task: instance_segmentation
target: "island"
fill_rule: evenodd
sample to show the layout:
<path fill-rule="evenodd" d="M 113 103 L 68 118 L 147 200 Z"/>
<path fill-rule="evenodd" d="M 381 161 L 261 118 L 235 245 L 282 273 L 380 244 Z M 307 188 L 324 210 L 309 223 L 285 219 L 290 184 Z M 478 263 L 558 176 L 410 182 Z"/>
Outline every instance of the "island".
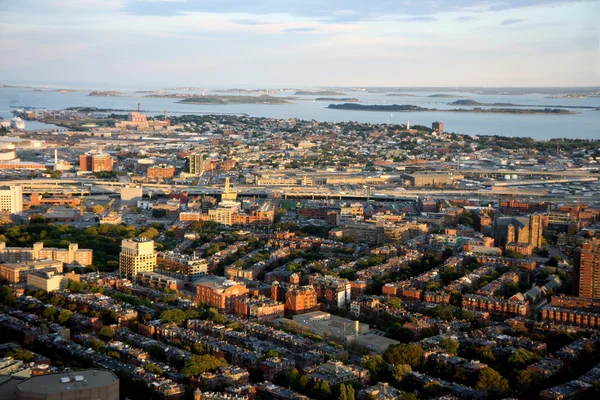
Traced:
<path fill-rule="evenodd" d="M 0 88 L 13 88 L 28 89 L 32 87 L 30 86 L 26 86 L 14 85 L 0 84 Z"/>
<path fill-rule="evenodd" d="M 315 91 L 299 90 L 295 92 L 295 95 L 307 95 L 328 96 L 334 96 L 345 95 L 345 93 L 334 91 L 327 91 L 329 90 L 321 91 Z"/>
<path fill-rule="evenodd" d="M 124 96 L 124 93 L 117 91 L 91 91 L 93 92 L 89 93 L 89 96 L 104 97 L 113 97 Z"/>
<path fill-rule="evenodd" d="M 334 101 L 353 102 L 359 102 L 360 100 L 356 98 L 345 98 L 325 97 L 319 97 L 314 100 L 321 101 Z"/>
<path fill-rule="evenodd" d="M 232 88 L 226 89 L 211 89 L 210 92 L 217 93 L 231 93 L 254 94 L 263 95 L 268 94 L 274 94 L 287 92 L 287 93 L 295 91 L 294 89 L 254 89 Z"/>
<path fill-rule="evenodd" d="M 100 113 L 119 112 L 123 112 L 127 113 L 132 111 L 134 110 L 128 109 L 103 108 L 84 106 L 76 106 L 72 107 L 68 107 L 64 109 L 66 110 L 71 111 L 76 111 L 82 113 Z M 140 110 L 143 112 L 147 112 L 147 110 Z"/>
<path fill-rule="evenodd" d="M 363 111 L 405 112 L 407 111 L 420 112 L 432 111 L 441 112 L 462 112 L 485 113 L 527 114 L 576 114 L 573 112 L 565 109 L 555 108 L 531 109 L 503 108 L 490 108 L 486 109 L 477 107 L 470 109 L 463 109 L 446 110 L 431 108 L 425 108 L 414 105 L 400 105 L 396 104 L 388 105 L 370 105 L 347 103 L 341 104 L 331 104 L 326 108 L 342 110 Z"/>
<path fill-rule="evenodd" d="M 184 91 L 202 91 L 206 90 L 202 88 L 190 87 L 175 87 L 177 88 L 173 88 L 165 89 L 165 90 Z"/>
<path fill-rule="evenodd" d="M 68 89 L 58 89 L 36 88 L 38 89 L 33 89 L 34 92 L 52 92 L 65 93 L 80 92 L 80 90 Z"/>
<path fill-rule="evenodd" d="M 414 94 L 400 93 L 387 93 L 386 96 L 395 97 L 416 97 L 418 96 Z"/>
<path fill-rule="evenodd" d="M 584 109 L 590 109 L 597 110 L 600 108 L 593 106 L 583 106 L 575 105 L 571 106 L 563 105 L 528 105 L 509 103 L 504 103 L 500 102 L 494 103 L 482 103 L 474 100 L 466 99 L 464 100 L 457 100 L 447 104 L 455 106 L 479 106 L 502 107 L 533 107 L 556 108 L 561 108 Z"/>
<path fill-rule="evenodd" d="M 435 111 L 434 109 L 430 109 L 424 108 L 414 105 L 400 105 L 396 104 L 388 105 L 369 105 L 346 103 L 341 104 L 331 104 L 326 108 L 343 110 L 364 111 L 384 111 L 388 112 L 403 111 Z"/>
<path fill-rule="evenodd" d="M 199 96 L 185 97 L 178 101 L 178 103 L 196 104 L 215 105 L 238 104 L 290 104 L 294 98 L 290 97 L 278 97 L 266 95 L 254 96 L 216 96 Z M 177 98 L 182 96 L 173 96 Z M 148 97 L 154 97 L 153 95 Z"/>
<path fill-rule="evenodd" d="M 465 96 L 456 95 L 448 94 L 432 94 L 434 95 L 430 95 L 427 97 L 434 98 L 464 98 Z"/>

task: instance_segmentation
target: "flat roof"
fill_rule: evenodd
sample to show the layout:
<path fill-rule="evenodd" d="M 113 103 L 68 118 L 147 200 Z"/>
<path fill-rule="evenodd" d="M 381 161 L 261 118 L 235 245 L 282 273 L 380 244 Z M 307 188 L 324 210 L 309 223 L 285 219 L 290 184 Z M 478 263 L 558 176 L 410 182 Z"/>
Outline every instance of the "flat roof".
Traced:
<path fill-rule="evenodd" d="M 73 371 L 35 376 L 17 384 L 17 391 L 22 392 L 29 392 L 47 394 L 62 392 L 68 390 L 73 390 L 85 388 L 89 389 L 108 386 L 116 382 L 118 383 L 118 379 L 114 373 L 107 370 L 90 369 L 88 370 Z"/>
<path fill-rule="evenodd" d="M 378 347 L 389 346 L 395 344 L 400 344 L 401 342 L 388 338 L 387 337 L 370 332 L 359 335 L 352 340 L 354 340 L 359 342 L 368 344 L 373 345 Z"/>

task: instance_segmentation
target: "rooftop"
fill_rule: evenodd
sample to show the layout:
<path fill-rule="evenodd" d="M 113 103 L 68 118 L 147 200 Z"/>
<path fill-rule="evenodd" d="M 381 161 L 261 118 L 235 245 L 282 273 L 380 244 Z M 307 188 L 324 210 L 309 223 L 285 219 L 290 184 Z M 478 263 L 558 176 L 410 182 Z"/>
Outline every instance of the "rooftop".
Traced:
<path fill-rule="evenodd" d="M 108 386 L 119 381 L 114 373 L 106 370 L 89 369 L 89 370 L 74 371 L 59 373 L 35 376 L 26 380 L 21 383 L 17 384 L 17 390 L 21 392 L 30 392 L 44 394 L 50 394 L 78 388 L 85 386 L 90 389 Z"/>

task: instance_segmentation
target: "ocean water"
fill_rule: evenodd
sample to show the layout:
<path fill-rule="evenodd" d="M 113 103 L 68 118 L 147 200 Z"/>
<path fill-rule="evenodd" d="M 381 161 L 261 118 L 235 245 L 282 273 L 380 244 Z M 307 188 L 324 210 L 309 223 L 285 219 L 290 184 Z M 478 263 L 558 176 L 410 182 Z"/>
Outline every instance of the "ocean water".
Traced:
<path fill-rule="evenodd" d="M 103 97 L 89 96 L 91 89 L 65 93 L 55 91 L 53 87 L 38 92 L 32 88 L 0 88 L 0 117 L 11 118 L 11 111 L 19 107 L 28 107 L 54 109 L 81 106 L 135 110 L 139 102 L 149 116 L 162 114 L 165 108 L 170 115 L 193 114 L 245 114 L 256 117 L 264 117 L 285 119 L 294 118 L 309 120 L 338 122 L 353 121 L 368 123 L 405 123 L 410 120 L 411 125 L 417 124 L 430 126 L 433 121 L 443 121 L 445 131 L 473 135 L 493 135 L 531 137 L 537 140 L 545 140 L 553 138 L 573 138 L 600 139 L 600 112 L 592 109 L 571 109 L 577 114 L 565 115 L 551 115 L 533 114 L 529 115 L 452 112 L 455 108 L 470 108 L 465 106 L 460 107 L 449 105 L 458 98 L 429 97 L 434 94 L 447 93 L 483 103 L 496 102 L 522 104 L 532 108 L 536 106 L 590 106 L 600 108 L 600 98 L 550 98 L 542 94 L 514 95 L 495 95 L 449 92 L 403 92 L 408 96 L 393 97 L 380 93 L 372 93 L 345 91 L 343 96 L 319 96 L 311 95 L 295 96 L 293 92 L 277 95 L 298 97 L 292 104 L 261 104 L 205 105 L 177 103 L 178 99 L 158 98 L 148 98 L 132 89 L 117 89 L 125 94 L 121 97 Z M 315 97 L 351 97 L 359 99 L 361 104 L 412 104 L 427 108 L 435 108 L 440 111 L 420 112 L 396 112 L 336 110 L 326 108 L 329 104 L 343 101 L 315 101 Z M 26 121 L 26 130 L 52 127 L 44 124 Z M 215 93 L 231 95 L 235 93 Z M 187 92 L 197 94 L 201 92 Z"/>

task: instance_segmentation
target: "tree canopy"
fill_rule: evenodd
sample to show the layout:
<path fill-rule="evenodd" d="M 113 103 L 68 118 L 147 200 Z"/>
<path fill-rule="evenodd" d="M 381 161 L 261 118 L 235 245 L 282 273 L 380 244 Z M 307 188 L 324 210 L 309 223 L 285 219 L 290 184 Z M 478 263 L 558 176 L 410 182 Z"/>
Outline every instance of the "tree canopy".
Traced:
<path fill-rule="evenodd" d="M 385 360 L 395 366 L 401 364 L 407 364 L 413 368 L 417 368 L 421 365 L 423 358 L 423 351 L 421 347 L 416 344 L 395 344 L 389 346 L 383 356 Z"/>

